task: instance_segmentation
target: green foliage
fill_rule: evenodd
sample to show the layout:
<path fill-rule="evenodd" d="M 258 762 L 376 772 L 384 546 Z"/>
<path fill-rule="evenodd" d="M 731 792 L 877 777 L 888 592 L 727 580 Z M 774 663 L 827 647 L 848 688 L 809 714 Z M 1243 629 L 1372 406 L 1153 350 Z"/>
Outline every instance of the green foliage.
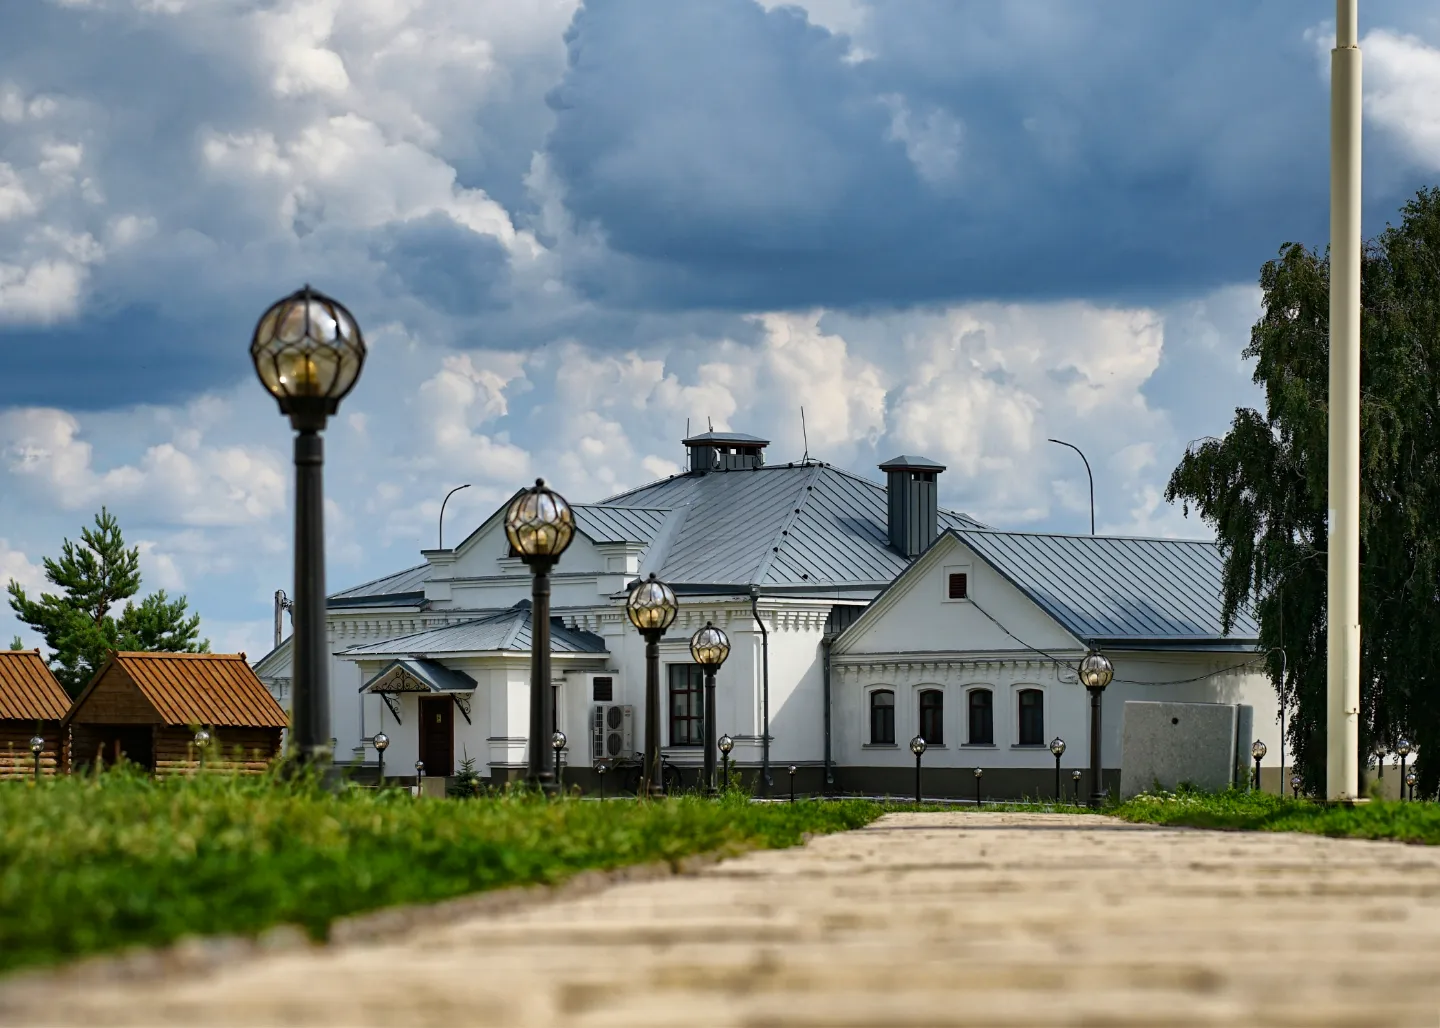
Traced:
<path fill-rule="evenodd" d="M 457 775 L 447 789 L 447 794 L 457 798 L 474 798 L 480 796 L 486 790 L 482 779 L 476 768 L 476 758 L 468 758 L 468 750 L 466 750 Z"/>
<path fill-rule="evenodd" d="M 161 944 L 189 934 L 256 933 L 271 925 L 293 922 L 322 938 L 334 919 L 388 905 L 431 902 L 500 886 L 559 881 L 581 870 L 678 859 L 695 853 L 797 845 L 805 835 L 860 827 L 880 815 L 880 806 L 860 801 L 818 804 L 751 804 L 742 798 L 713 801 L 683 796 L 661 802 L 548 800 L 522 790 L 466 802 L 412 798 L 407 790 L 349 789 L 335 796 L 310 781 L 204 773 L 193 778 L 160 780 L 123 770 L 42 781 L 0 784 L 0 969 L 51 962 L 132 944 Z"/>
<path fill-rule="evenodd" d="M 1243 355 L 1256 361 L 1254 380 L 1265 389 L 1265 411 L 1238 409 L 1227 435 L 1193 443 L 1168 482 L 1166 498 L 1194 508 L 1216 529 L 1224 557 L 1224 615 L 1227 629 L 1242 605 L 1257 612 L 1271 679 L 1281 688 L 1282 647 L 1288 659 L 1283 694 L 1298 708 L 1287 726 L 1290 748 L 1308 791 L 1323 787 L 1325 762 L 1327 493 L 1328 487 L 1329 258 L 1292 242 L 1262 269 L 1263 308 Z M 1371 760 L 1407 733 L 1423 752 L 1440 752 L 1440 647 L 1440 597 L 1433 584 L 1440 579 L 1440 431 L 1440 187 L 1422 191 L 1403 208 L 1401 221 L 1367 245 L 1362 259 L 1361 478 L 1361 752 Z M 1432 795 L 1440 785 L 1440 761 L 1423 761 L 1419 769 L 1422 791 Z"/>
<path fill-rule="evenodd" d="M 12 651 L 19 651 L 25 648 L 20 636 L 16 635 L 12 639 L 9 649 Z"/>
<path fill-rule="evenodd" d="M 105 661 L 108 650 L 208 652 L 208 641 L 199 640 L 199 614 L 188 616 L 185 596 L 171 601 L 163 590 L 145 597 L 138 605 L 130 600 L 140 589 L 139 548 L 126 548 L 118 521 L 104 508 L 95 518 L 95 529 L 84 528 L 80 545 L 64 539 L 60 560 L 44 558 L 46 577 L 60 592 L 42 594 L 38 601 L 31 600 L 17 581 L 9 581 L 10 606 L 20 621 L 42 634 L 52 654 L 52 671 L 72 696 L 77 695 Z M 124 606 L 117 617 L 112 613 L 123 600 Z"/>
<path fill-rule="evenodd" d="M 1304 799 L 1282 798 L 1271 793 L 1237 790 L 1220 793 L 1186 792 L 1143 794 L 1106 812 L 1131 822 L 1165 824 L 1217 829 L 1302 832 L 1338 837 L 1397 840 L 1435 845 L 1440 843 L 1440 804 L 1417 802 L 1396 802 L 1375 800 L 1355 806 L 1319 803 Z"/>

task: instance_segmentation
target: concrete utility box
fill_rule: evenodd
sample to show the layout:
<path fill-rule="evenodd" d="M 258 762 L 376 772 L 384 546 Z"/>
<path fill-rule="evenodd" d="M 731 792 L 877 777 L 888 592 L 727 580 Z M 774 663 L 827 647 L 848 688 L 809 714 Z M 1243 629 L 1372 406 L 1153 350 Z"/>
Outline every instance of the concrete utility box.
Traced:
<path fill-rule="evenodd" d="M 1175 702 L 1127 701 L 1124 705 L 1122 728 L 1121 798 L 1127 799 L 1156 786 L 1172 791 L 1184 783 L 1206 791 L 1221 791 L 1249 780 L 1249 748 L 1253 726 L 1253 708 L 1247 705 Z"/>

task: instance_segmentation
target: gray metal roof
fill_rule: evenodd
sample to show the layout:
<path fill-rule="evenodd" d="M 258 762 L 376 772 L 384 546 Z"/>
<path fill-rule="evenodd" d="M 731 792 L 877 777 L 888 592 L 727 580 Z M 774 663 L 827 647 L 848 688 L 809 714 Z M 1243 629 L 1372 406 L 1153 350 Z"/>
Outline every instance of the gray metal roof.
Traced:
<path fill-rule="evenodd" d="M 455 692 L 473 692 L 477 686 L 476 680 L 471 676 L 460 671 L 448 668 L 433 660 L 407 657 L 394 660 L 361 687 L 361 692 L 407 692 L 424 691 L 448 693 Z M 424 686 L 426 690 L 418 689 L 417 685 Z"/>
<path fill-rule="evenodd" d="M 531 609 L 527 600 L 514 607 L 489 613 L 473 620 L 349 648 L 340 652 L 345 656 L 424 654 L 437 655 L 476 652 L 519 651 L 528 652 L 531 647 Z M 557 653 L 607 653 L 606 644 L 600 636 L 568 628 L 558 619 L 551 617 L 551 650 Z"/>
<path fill-rule="evenodd" d="M 718 432 L 713 430 L 689 437 L 681 441 L 686 445 L 699 444 L 726 444 L 757 445 L 764 446 L 769 444 L 769 440 L 743 433 L 727 432 Z"/>
<path fill-rule="evenodd" d="M 654 571 L 667 582 L 696 584 L 829 585 L 855 583 L 889 584 L 910 562 L 889 546 L 886 487 L 818 462 L 677 476 L 604 501 L 601 506 L 663 508 L 676 510 L 666 536 L 645 557 L 643 573 Z M 966 515 L 941 510 L 939 527 L 985 527 Z"/>
<path fill-rule="evenodd" d="M 1231 635 L 1222 635 L 1223 559 L 1216 543 L 1203 541 L 1009 532 L 958 528 L 954 534 L 1082 641 L 1122 643 L 1254 644 L 1259 630 L 1249 611 L 1239 611 Z"/>
<path fill-rule="evenodd" d="M 429 563 L 422 564 L 332 594 L 328 597 L 329 601 L 364 599 L 389 596 L 422 594 L 429 569 Z"/>
<path fill-rule="evenodd" d="M 596 543 L 623 542 L 628 541 L 648 543 L 655 537 L 669 512 L 664 510 L 582 504 L 572 505 L 577 528 Z"/>
<path fill-rule="evenodd" d="M 932 470 L 939 472 L 946 470 L 946 466 L 925 457 L 902 454 L 877 466 L 882 470 L 901 470 L 905 469 Z"/>

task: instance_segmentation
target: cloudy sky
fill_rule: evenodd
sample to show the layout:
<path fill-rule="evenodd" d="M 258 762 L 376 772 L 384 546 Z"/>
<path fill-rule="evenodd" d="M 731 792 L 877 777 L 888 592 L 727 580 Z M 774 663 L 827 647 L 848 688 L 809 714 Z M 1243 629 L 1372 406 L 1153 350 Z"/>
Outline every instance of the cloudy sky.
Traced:
<path fill-rule="evenodd" d="M 40 586 L 40 563 L 108 503 L 141 553 L 146 586 L 188 594 L 217 650 L 267 650 L 272 591 L 290 585 L 290 433 L 249 366 L 248 338 L 264 306 L 307 281 L 351 306 L 372 348 L 363 377 L 328 433 L 329 586 L 338 589 L 417 562 L 448 487 L 469 482 L 446 512 L 452 542 L 535 474 L 583 501 L 678 470 L 686 421 L 769 436 L 772 462 L 800 457 L 803 404 L 813 456 L 865 473 L 902 450 L 945 461 L 941 500 L 999 526 L 1084 532 L 1089 522 L 1083 465 L 1047 436 L 1075 441 L 1093 462 L 1101 531 L 1205 536 L 1160 497 L 1187 441 L 1224 430 L 1235 406 L 1256 401 L 1240 352 L 1258 311 L 1257 270 L 1285 241 L 1326 242 L 1329 6 L 1281 0 L 1099 0 L 812 0 L 796 7 L 765 0 L 253 0 L 9 0 L 0 6 L 0 577 Z M 1440 12 L 1433 0 L 1367 0 L 1362 6 L 1366 85 L 1365 232 L 1377 232 L 1416 188 L 1440 182 Z M 0 635 L 39 642 L 3 611 Z"/>

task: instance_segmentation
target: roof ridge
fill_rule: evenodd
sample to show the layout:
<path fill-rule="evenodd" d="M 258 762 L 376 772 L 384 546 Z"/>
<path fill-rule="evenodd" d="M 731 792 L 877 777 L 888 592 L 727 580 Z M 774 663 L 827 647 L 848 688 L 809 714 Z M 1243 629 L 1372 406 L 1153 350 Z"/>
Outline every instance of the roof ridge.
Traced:
<path fill-rule="evenodd" d="M 801 481 L 799 495 L 794 502 L 792 511 L 787 514 L 782 522 L 779 532 L 774 538 L 771 550 L 762 560 L 755 573 L 755 583 L 761 583 L 773 565 L 782 544 L 789 541 L 789 531 L 813 493 L 812 486 L 820 477 L 825 465 L 817 464 L 808 476 Z"/>
<path fill-rule="evenodd" d="M 111 651 L 119 658 L 140 658 L 144 659 L 155 658 L 192 658 L 242 660 L 246 658 L 242 652 L 225 653 L 179 651 L 118 651 Z"/>
<path fill-rule="evenodd" d="M 952 531 L 996 535 L 1027 536 L 1083 540 L 1128 541 L 1135 541 L 1213 546 L 1218 546 L 1218 541 L 1204 539 L 1106 534 L 1072 533 L 987 528 L 967 528 L 949 529 Z"/>

